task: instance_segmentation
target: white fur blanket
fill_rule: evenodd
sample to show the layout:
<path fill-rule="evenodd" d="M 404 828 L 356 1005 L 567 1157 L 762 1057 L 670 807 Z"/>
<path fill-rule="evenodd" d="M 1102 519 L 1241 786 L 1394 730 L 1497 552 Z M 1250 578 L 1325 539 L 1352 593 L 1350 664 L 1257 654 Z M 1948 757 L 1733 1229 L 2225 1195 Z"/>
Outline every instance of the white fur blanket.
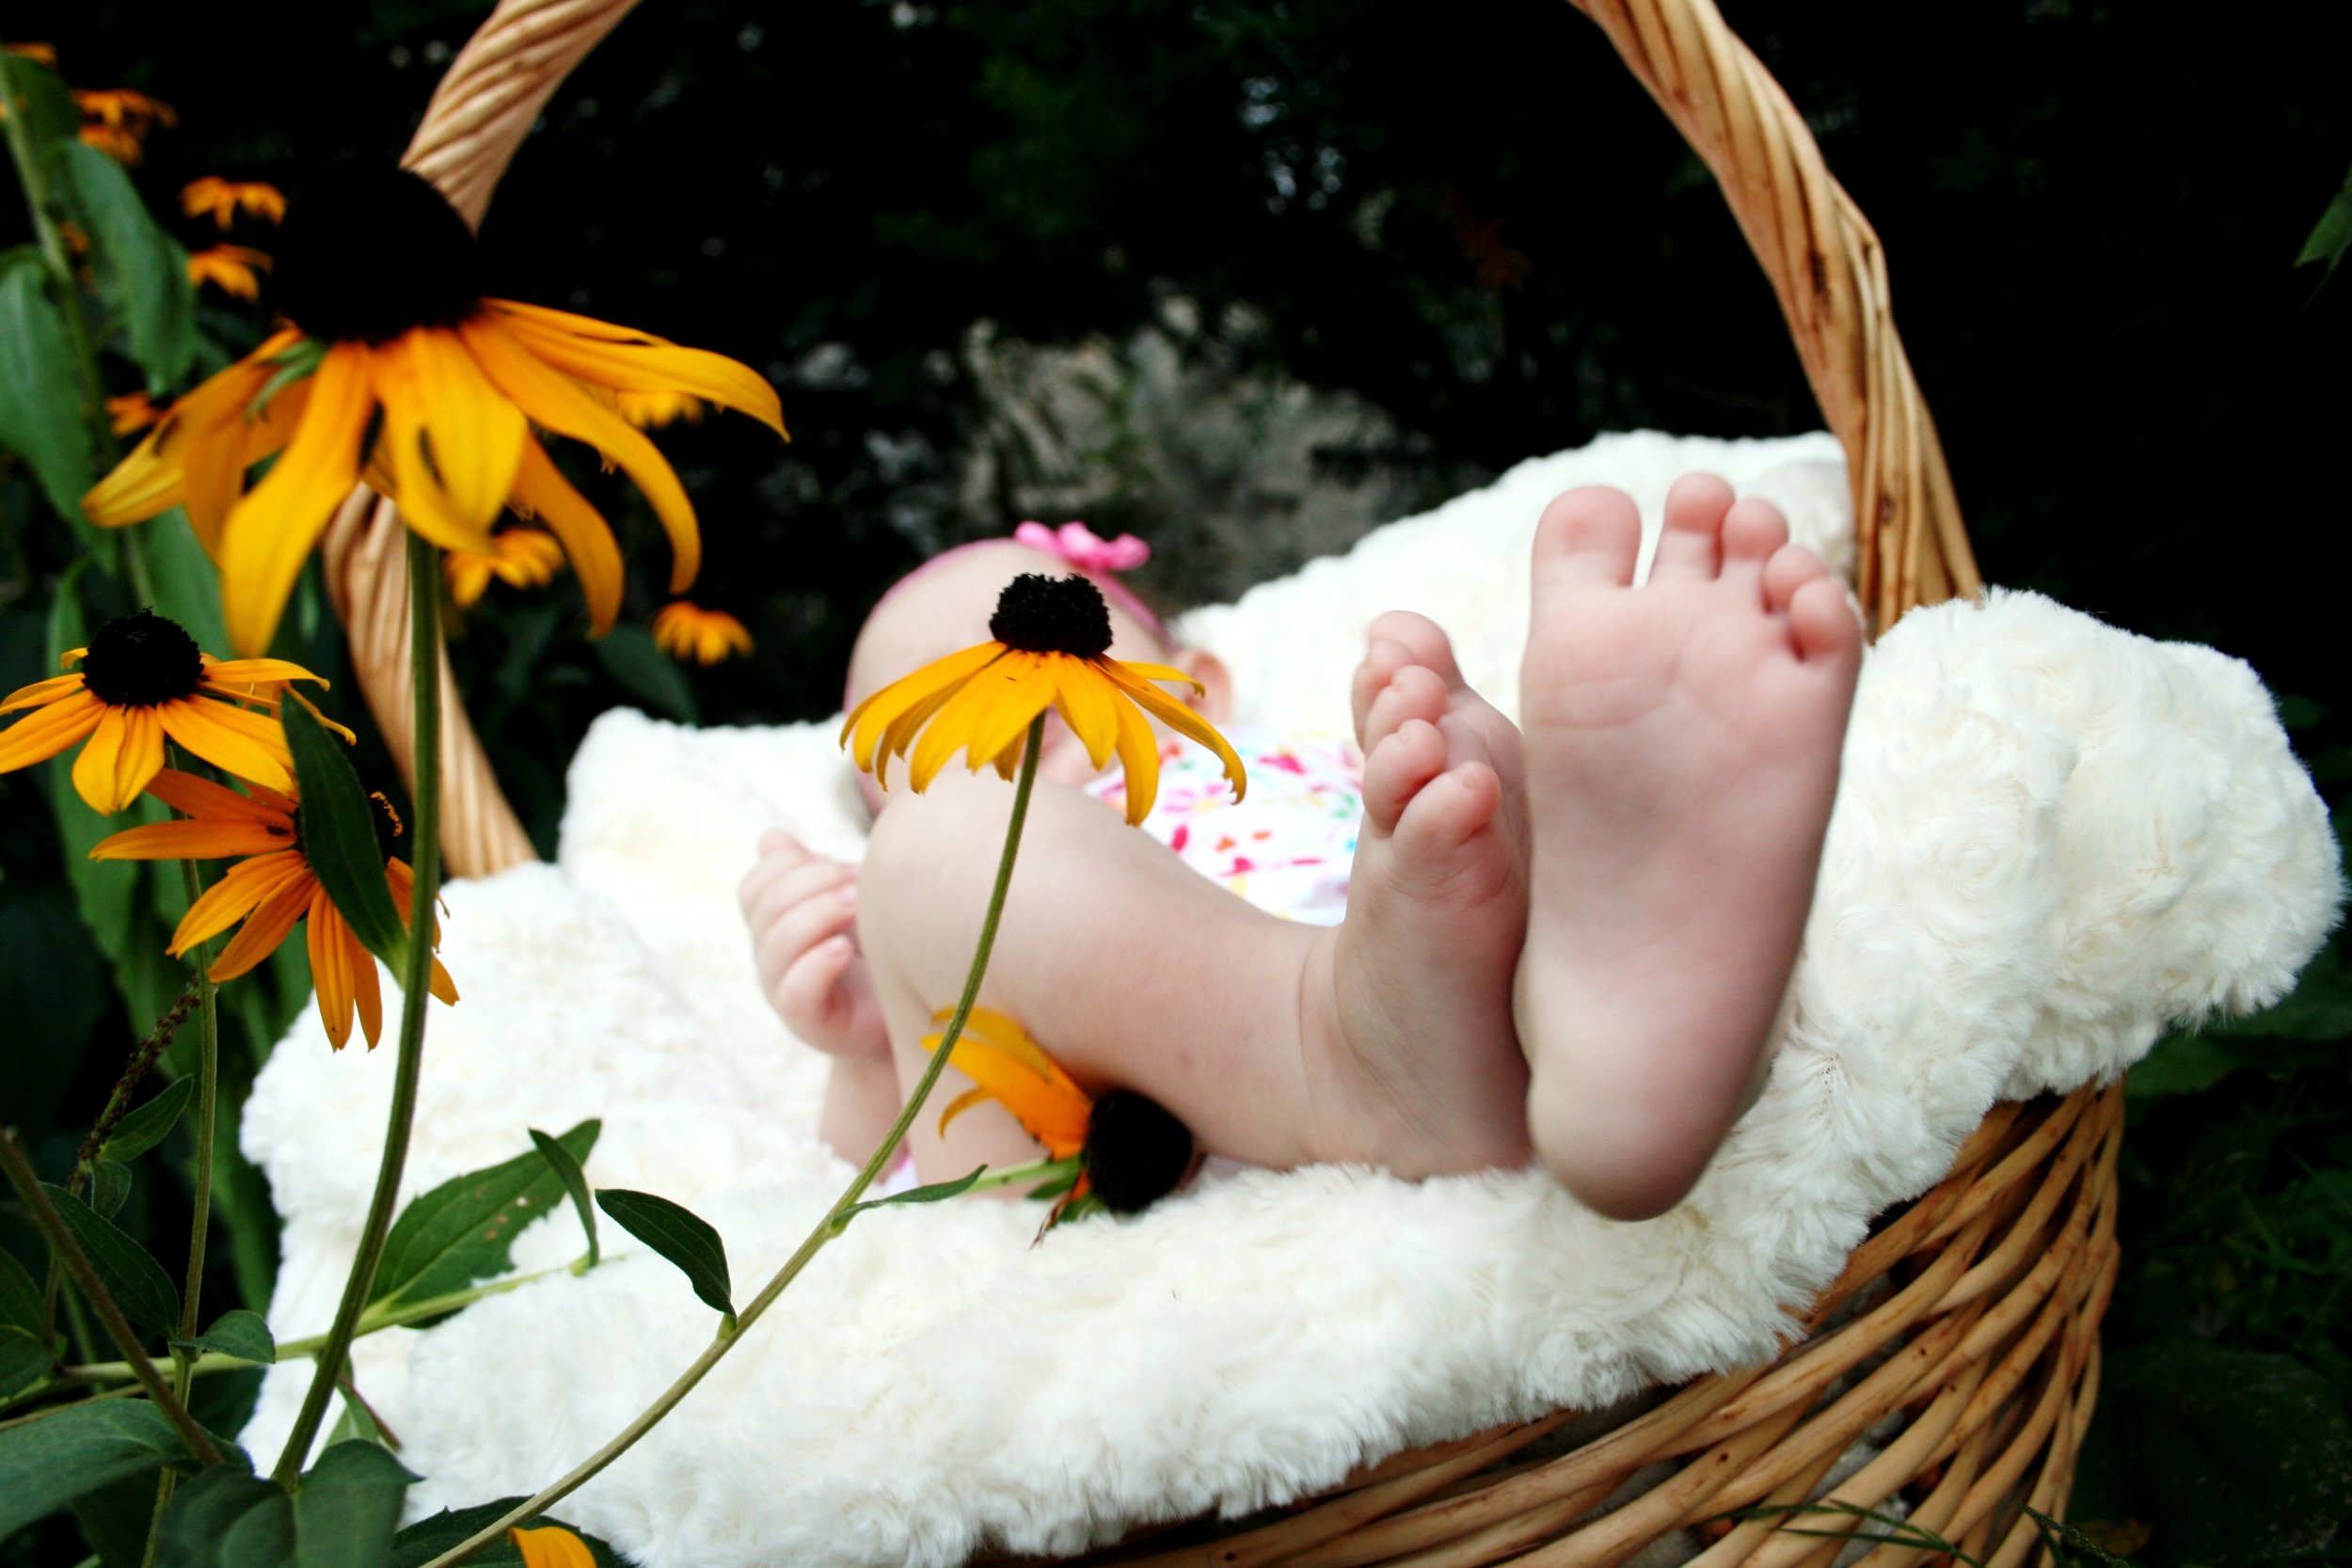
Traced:
<path fill-rule="evenodd" d="M 1604 1222 L 1530 1172 L 1407 1183 L 1364 1168 L 1225 1172 L 1131 1220 L 1073 1225 L 1033 1250 L 1034 1211 L 976 1200 L 864 1216 L 672 1418 L 563 1510 L 649 1568 L 958 1561 L 979 1549 L 1069 1552 L 1144 1521 L 1286 1500 L 1398 1449 L 1760 1358 L 1885 1206 L 1930 1187 L 1994 1100 L 2115 1075 L 2171 1020 L 2256 1006 L 2281 993 L 2335 918 L 2339 873 L 2324 814 L 2249 669 L 2211 650 L 2139 640 L 2027 594 L 1915 613 L 1867 660 L 1799 980 L 1799 1008 L 1763 1095 L 1683 1208 L 1644 1226 Z M 783 825 L 833 854 L 859 852 L 858 807 L 830 725 L 694 733 L 619 712 L 600 721 L 574 764 L 560 860 L 450 889 L 445 955 L 465 1000 L 433 1018 L 408 1193 L 527 1149 L 525 1129 L 604 1117 L 590 1179 L 676 1197 L 721 1227 L 744 1293 L 779 1262 L 848 1177 L 813 1136 L 823 1062 L 787 1036 L 757 996 L 732 893 L 762 827 Z M 1651 521 L 1674 475 L 1699 466 L 1784 501 L 1804 538 L 1841 565 L 1850 554 L 1837 449 L 1825 438 L 1735 445 L 1634 436 L 1523 465 L 1499 483 L 1186 623 L 1236 669 L 1244 721 L 1340 726 L 1362 624 L 1391 605 L 1424 610 L 1454 629 L 1469 676 L 1510 710 L 1524 620 L 1526 546 L 1542 502 L 1567 484 L 1602 480 L 1632 490 Z M 707 1342 L 714 1322 L 673 1268 L 619 1237 L 606 1266 L 522 1287 L 425 1332 L 391 1331 L 360 1343 L 358 1380 L 405 1442 L 417 1511 L 532 1491 L 594 1450 Z M 360 1226 L 391 1077 L 390 1052 L 332 1053 L 308 1017 L 270 1062 L 246 1112 L 245 1147 L 267 1171 L 287 1227 L 273 1326 L 282 1338 L 323 1330 Z M 274 1370 L 246 1442 L 274 1451 L 310 1369 Z M 542 1268 L 579 1250 L 568 1209 L 521 1238 L 517 1263 Z"/>

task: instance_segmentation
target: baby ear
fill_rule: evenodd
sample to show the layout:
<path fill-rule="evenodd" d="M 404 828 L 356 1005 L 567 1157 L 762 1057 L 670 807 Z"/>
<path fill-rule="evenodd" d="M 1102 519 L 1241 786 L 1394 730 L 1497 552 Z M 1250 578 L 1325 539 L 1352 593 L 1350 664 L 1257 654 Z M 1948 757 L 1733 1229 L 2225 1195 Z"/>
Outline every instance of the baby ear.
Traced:
<path fill-rule="evenodd" d="M 1212 724 L 1223 724 L 1231 719 L 1233 691 L 1232 676 L 1226 665 L 1214 654 L 1202 649 L 1184 649 L 1171 661 L 1202 686 L 1203 691 L 1189 698 L 1190 705 Z"/>

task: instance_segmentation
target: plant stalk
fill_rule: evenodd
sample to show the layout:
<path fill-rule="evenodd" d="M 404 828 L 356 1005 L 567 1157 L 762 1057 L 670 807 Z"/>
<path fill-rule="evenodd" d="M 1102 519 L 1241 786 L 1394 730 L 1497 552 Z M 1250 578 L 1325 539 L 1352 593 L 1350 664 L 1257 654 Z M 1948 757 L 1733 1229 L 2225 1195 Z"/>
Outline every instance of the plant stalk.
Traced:
<path fill-rule="evenodd" d="M 390 1226 L 414 1120 L 433 960 L 433 914 L 439 888 L 440 725 L 439 702 L 439 565 L 434 546 L 410 532 L 406 551 L 411 624 L 413 778 L 412 897 L 403 980 L 403 1009 L 392 1098 L 377 1180 L 358 1250 L 299 1413 L 273 1472 L 273 1479 L 289 1489 L 296 1481 L 340 1379 L 358 1322 L 367 1305 Z"/>
<path fill-rule="evenodd" d="M 0 1164 L 55 1255 L 58 1256 L 147 1392 L 196 1455 L 206 1465 L 219 1464 L 223 1458 L 214 1441 L 196 1421 L 138 1343 L 138 1338 L 48 1198 L 11 1129 L 0 1129 Z"/>
<path fill-rule="evenodd" d="M 214 943 L 209 941 L 196 947 L 194 970 L 199 999 L 199 1052 L 196 1147 L 189 1247 L 180 1338 L 193 1341 L 200 1327 L 199 1307 L 208 1244 L 215 1157 L 219 1046 L 215 990 L 209 974 Z M 176 1389 L 184 1401 L 192 1382 L 194 1355 L 174 1347 Z M 187 898 L 192 906 L 202 894 L 195 863 L 183 859 L 180 863 Z"/>
<path fill-rule="evenodd" d="M 430 1560 L 421 1568 L 452 1568 L 535 1517 L 599 1473 L 661 1420 L 738 1342 L 824 1245 L 840 1233 L 839 1216 L 861 1198 L 905 1136 L 946 1068 L 977 998 L 1005 905 L 1032 790 L 1042 739 L 1043 715 L 1029 725 L 1000 863 L 963 991 L 934 1052 L 895 1122 L 837 1201 L 739 1315 L 734 1332 L 719 1336 L 674 1383 L 619 1433 L 571 1472 L 452 1548 Z"/>

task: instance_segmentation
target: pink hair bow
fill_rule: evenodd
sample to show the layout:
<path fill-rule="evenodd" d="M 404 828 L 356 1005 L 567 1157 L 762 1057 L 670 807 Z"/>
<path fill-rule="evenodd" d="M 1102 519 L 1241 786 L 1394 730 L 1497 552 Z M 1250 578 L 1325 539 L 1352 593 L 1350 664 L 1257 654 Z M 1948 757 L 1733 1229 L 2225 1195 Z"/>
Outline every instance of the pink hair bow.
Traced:
<path fill-rule="evenodd" d="M 1133 569 L 1147 562 L 1152 553 L 1149 544 L 1126 532 L 1110 541 L 1100 538 L 1080 521 L 1071 521 L 1055 530 L 1036 520 L 1023 521 L 1012 533 L 1015 542 L 1055 555 L 1080 570 L 1113 574 Z"/>

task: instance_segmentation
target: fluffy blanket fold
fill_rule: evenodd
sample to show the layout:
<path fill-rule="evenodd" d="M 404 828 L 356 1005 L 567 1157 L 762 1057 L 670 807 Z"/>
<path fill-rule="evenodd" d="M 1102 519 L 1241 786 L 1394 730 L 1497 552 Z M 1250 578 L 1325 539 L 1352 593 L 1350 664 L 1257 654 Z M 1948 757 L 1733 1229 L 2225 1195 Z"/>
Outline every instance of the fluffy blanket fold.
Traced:
<path fill-rule="evenodd" d="M 2110 1078 L 2143 1053 L 2167 1021 L 2256 1006 L 2281 993 L 2334 920 L 2340 888 L 2326 816 L 2249 670 L 2208 649 L 2146 641 L 2027 594 L 1916 611 L 1882 640 L 1866 665 L 1788 1036 L 1762 1098 L 1682 1208 L 1639 1227 L 1600 1220 L 1529 1172 L 1408 1183 L 1362 1168 L 1222 1172 L 1132 1221 L 1078 1224 L 1033 1250 L 1034 1212 L 985 1201 L 883 1211 L 860 1219 L 674 1416 L 565 1508 L 647 1568 L 959 1561 L 979 1549 L 1071 1552 L 1146 1520 L 1252 1509 L 1308 1492 L 1394 1449 L 1760 1358 L 1884 1207 L 1931 1186 L 1993 1101 Z M 590 1179 L 676 1197 L 723 1231 L 739 1286 L 766 1276 L 847 1180 L 813 1135 L 823 1060 L 790 1039 L 757 996 L 732 892 L 762 828 L 782 824 L 830 854 L 858 854 L 861 812 L 829 725 L 697 733 L 618 712 L 599 721 L 574 764 L 560 860 L 450 889 L 445 955 L 465 1000 L 434 1017 L 407 1193 L 522 1151 L 527 1129 L 604 1117 Z M 1184 624 L 1235 669 L 1244 721 L 1339 728 L 1363 623 L 1394 605 L 1425 610 L 1455 632 L 1468 675 L 1510 712 L 1524 626 L 1526 544 L 1543 501 L 1578 482 L 1625 485 L 1651 520 L 1673 476 L 1701 467 L 1783 502 L 1803 539 L 1841 565 L 1850 558 L 1842 470 L 1830 439 L 1724 444 L 1641 435 L 1525 464 L 1494 485 Z M 491 1298 L 437 1327 L 362 1340 L 356 1375 L 403 1439 L 421 1511 L 532 1490 L 591 1452 L 674 1376 L 713 1327 L 676 1271 L 615 1236 L 607 1265 Z M 246 1112 L 245 1138 L 285 1214 L 285 1267 L 270 1319 L 281 1338 L 323 1330 L 358 1237 L 391 1078 L 390 1052 L 332 1053 L 308 1017 L 270 1062 Z M 246 1440 L 262 1452 L 282 1439 L 309 1366 L 273 1370 Z M 516 1262 L 544 1268 L 579 1251 L 568 1209 L 523 1235 Z"/>

